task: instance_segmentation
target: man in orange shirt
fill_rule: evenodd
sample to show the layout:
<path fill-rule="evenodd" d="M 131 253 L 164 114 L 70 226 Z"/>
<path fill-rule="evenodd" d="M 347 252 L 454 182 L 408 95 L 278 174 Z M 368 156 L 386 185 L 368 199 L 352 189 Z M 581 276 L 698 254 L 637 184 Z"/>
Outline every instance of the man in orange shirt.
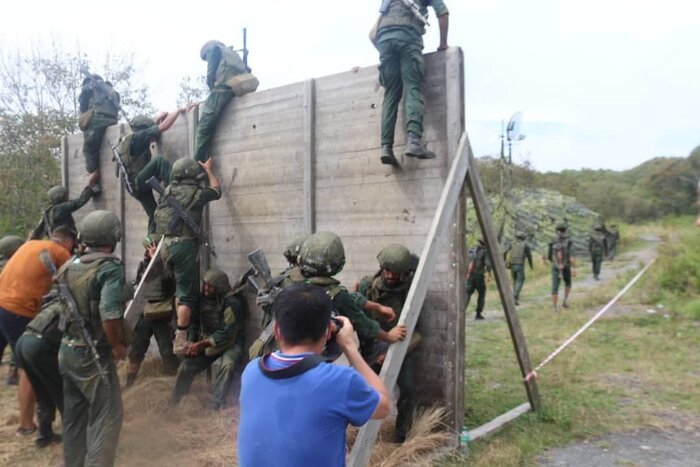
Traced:
<path fill-rule="evenodd" d="M 39 255 L 42 250 L 47 250 L 56 268 L 60 268 L 70 257 L 75 244 L 74 234 L 67 227 L 59 227 L 53 231 L 50 240 L 31 240 L 23 244 L 7 263 L 0 276 L 0 332 L 10 344 L 14 355 L 16 342 L 24 331 L 26 326 L 36 315 L 41 307 L 43 296 L 50 290 L 52 283 L 52 276 L 40 260 Z M 20 409 L 20 426 L 17 432 L 26 436 L 37 429 L 33 422 L 34 395 L 26 374 L 20 368 L 18 394 Z"/>

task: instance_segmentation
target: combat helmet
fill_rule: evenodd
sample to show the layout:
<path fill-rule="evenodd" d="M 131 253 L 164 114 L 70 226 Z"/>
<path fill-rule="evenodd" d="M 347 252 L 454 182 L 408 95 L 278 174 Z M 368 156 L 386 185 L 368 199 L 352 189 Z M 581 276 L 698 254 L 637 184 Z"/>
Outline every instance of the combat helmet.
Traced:
<path fill-rule="evenodd" d="M 145 115 L 137 115 L 128 123 L 133 131 L 138 131 L 143 130 L 155 125 L 155 121 L 151 118 Z"/>
<path fill-rule="evenodd" d="M 518 231 L 515 234 L 515 238 L 519 240 L 525 240 L 527 237 L 528 236 L 524 233 L 526 232 Z"/>
<path fill-rule="evenodd" d="M 377 259 L 381 268 L 386 269 L 392 272 L 400 274 L 406 273 L 410 271 L 412 262 L 411 253 L 406 247 L 398 244 L 391 244 L 381 250 L 377 256 Z"/>
<path fill-rule="evenodd" d="M 596 223 L 594 226 L 594 230 L 597 231 L 603 231 L 604 229 L 604 227 L 602 223 Z"/>
<path fill-rule="evenodd" d="M 47 191 L 47 196 L 51 204 L 57 204 L 65 200 L 68 194 L 68 189 L 63 186 L 54 186 Z"/>
<path fill-rule="evenodd" d="M 566 231 L 567 229 L 567 225 L 564 223 L 558 223 L 555 228 L 555 230 L 560 231 Z"/>
<path fill-rule="evenodd" d="M 200 165 L 196 160 L 188 158 L 180 158 L 173 163 L 172 170 L 172 177 L 177 180 L 188 179 L 192 179 L 197 178 L 201 171 Z"/>
<path fill-rule="evenodd" d="M 9 235 L 0 239 L 0 259 L 9 259 L 19 248 L 24 242 L 23 238 L 13 235 Z"/>
<path fill-rule="evenodd" d="M 224 44 L 219 41 L 215 40 L 209 40 L 201 47 L 200 52 L 200 57 L 202 60 L 206 60 L 206 54 L 213 48 L 219 46 L 223 46 Z"/>
<path fill-rule="evenodd" d="M 213 268 L 207 271 L 204 276 L 204 281 L 214 287 L 219 294 L 224 294 L 228 293 L 231 289 L 229 278 L 226 273 L 219 269 Z"/>
<path fill-rule="evenodd" d="M 121 223 L 118 217 L 113 212 L 106 210 L 96 210 L 86 215 L 80 223 L 78 230 L 78 240 L 86 246 L 94 247 L 109 246 L 113 246 L 121 240 Z"/>
<path fill-rule="evenodd" d="M 341 271 L 345 263 L 345 255 L 342 241 L 336 234 L 329 232 L 317 232 L 309 237 L 303 244 L 300 250 L 298 259 L 300 268 L 306 276 L 333 276 Z"/>
<path fill-rule="evenodd" d="M 309 238 L 309 235 L 305 233 L 296 235 L 292 238 L 284 250 L 283 254 L 287 260 L 291 263 L 296 263 L 299 254 L 303 243 Z"/>

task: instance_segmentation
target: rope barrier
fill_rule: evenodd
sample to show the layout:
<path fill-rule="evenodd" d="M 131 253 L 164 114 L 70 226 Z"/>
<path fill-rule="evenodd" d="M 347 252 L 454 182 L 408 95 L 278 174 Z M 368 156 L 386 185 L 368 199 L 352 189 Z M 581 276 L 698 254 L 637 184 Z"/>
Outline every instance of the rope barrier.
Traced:
<path fill-rule="evenodd" d="M 624 295 L 651 266 L 656 261 L 655 257 L 611 300 L 585 324 L 539 364 L 527 374 L 524 380 L 528 381 L 533 378 L 537 378 L 537 372 L 543 368 L 547 364 L 566 348 L 598 319 L 604 314 Z"/>

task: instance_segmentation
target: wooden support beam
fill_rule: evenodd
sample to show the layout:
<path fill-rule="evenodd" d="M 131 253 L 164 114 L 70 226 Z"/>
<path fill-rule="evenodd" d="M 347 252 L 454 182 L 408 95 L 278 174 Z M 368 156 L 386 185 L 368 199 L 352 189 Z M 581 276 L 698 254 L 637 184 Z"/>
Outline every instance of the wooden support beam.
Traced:
<path fill-rule="evenodd" d="M 523 379 L 532 370 L 532 366 L 527 348 L 526 341 L 517 315 L 512 291 L 494 227 L 488 203 L 473 155 L 470 154 L 469 169 L 467 176 L 467 183 L 473 200 L 476 213 L 491 260 L 495 279 L 503 307 Z M 537 383 L 534 377 L 524 382 L 531 407 L 536 411 L 540 411 L 540 400 Z"/>
<path fill-rule="evenodd" d="M 407 335 L 405 340 L 390 346 L 380 374 L 390 394 L 394 387 L 427 293 L 431 277 L 438 259 L 440 248 L 457 206 L 471 158 L 471 149 L 466 132 L 460 138 L 457 155 L 453 160 L 440 200 L 421 255 L 419 264 L 402 310 L 399 323 L 407 326 Z M 363 467 L 367 465 L 380 425 L 380 421 L 371 420 L 359 431 L 349 459 L 349 465 L 355 467 Z"/>
<path fill-rule="evenodd" d="M 469 431 L 469 436 L 470 442 L 493 434 L 502 428 L 506 424 L 516 419 L 523 414 L 529 412 L 532 406 L 528 403 L 524 403 L 501 415 L 487 423 Z"/>
<path fill-rule="evenodd" d="M 122 261 L 126 261 L 127 242 L 125 241 L 126 237 L 126 228 L 125 217 L 126 213 L 125 206 L 125 197 L 126 193 L 125 186 L 125 174 L 120 171 L 119 174 L 118 190 L 117 195 L 117 204 L 118 210 L 117 214 L 120 218 L 121 226 L 120 257 Z M 119 124 L 119 134 L 118 139 L 113 143 L 118 144 L 118 140 L 122 137 L 125 132 L 125 124 Z M 106 171 L 102 168 L 102 177 Z M 109 145 L 109 140 L 107 140 L 107 144 Z M 112 151 L 111 147 L 109 151 Z"/>
<path fill-rule="evenodd" d="M 306 233 L 311 234 L 315 232 L 315 201 L 314 197 L 315 185 L 314 181 L 315 177 L 314 169 L 315 153 L 315 79 L 310 79 L 304 83 L 303 110 L 303 146 L 304 148 L 302 156 L 303 176 L 303 192 L 304 200 L 303 205 L 304 225 Z"/>

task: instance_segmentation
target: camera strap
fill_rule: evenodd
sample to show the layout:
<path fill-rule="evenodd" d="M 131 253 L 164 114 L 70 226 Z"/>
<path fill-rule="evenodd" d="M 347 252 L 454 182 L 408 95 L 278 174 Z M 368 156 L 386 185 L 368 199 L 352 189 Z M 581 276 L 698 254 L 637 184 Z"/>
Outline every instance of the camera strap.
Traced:
<path fill-rule="evenodd" d="M 269 369 L 264 363 L 266 358 L 271 354 L 267 354 L 259 359 L 259 367 L 262 373 L 267 377 L 273 379 L 285 379 L 294 377 L 302 374 L 314 368 L 322 363 L 326 363 L 330 361 L 321 355 L 315 354 L 308 355 L 298 362 L 288 367 L 276 370 Z"/>

